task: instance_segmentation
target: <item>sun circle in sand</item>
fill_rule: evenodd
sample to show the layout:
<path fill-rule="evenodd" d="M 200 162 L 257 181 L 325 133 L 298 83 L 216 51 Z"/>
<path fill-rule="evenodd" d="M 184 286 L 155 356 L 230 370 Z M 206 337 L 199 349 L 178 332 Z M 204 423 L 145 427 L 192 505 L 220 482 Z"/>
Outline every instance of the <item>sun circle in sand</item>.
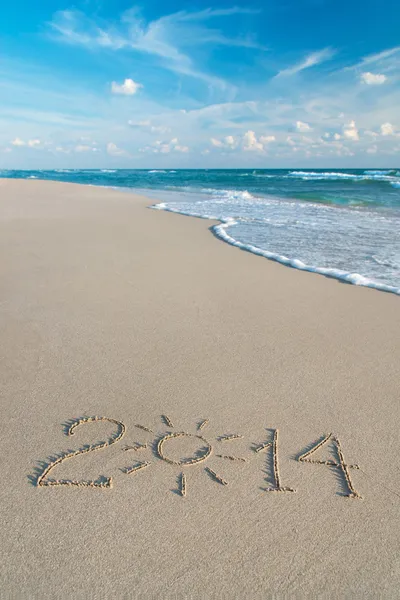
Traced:
<path fill-rule="evenodd" d="M 158 441 L 157 448 L 157 455 L 163 460 L 174 465 L 185 466 L 194 465 L 207 459 L 212 452 L 212 446 L 206 439 L 201 436 L 182 432 L 173 432 L 165 435 Z M 196 438 L 202 442 L 202 446 L 193 456 L 177 460 L 168 457 L 165 452 L 164 447 L 167 442 L 177 438 L 183 438 L 181 437 Z"/>

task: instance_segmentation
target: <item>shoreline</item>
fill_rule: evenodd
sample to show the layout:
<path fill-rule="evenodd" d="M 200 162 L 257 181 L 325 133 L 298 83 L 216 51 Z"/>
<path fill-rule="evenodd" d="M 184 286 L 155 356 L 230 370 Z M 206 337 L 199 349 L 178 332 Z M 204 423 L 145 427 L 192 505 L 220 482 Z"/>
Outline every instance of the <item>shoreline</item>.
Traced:
<path fill-rule="evenodd" d="M 213 221 L 218 221 L 219 225 L 213 225 L 209 228 L 212 234 L 220 240 L 230 245 L 238 248 L 251 254 L 262 257 L 288 267 L 301 271 L 315 274 L 339 281 L 339 282 L 393 294 L 400 296 L 400 287 L 391 286 L 374 281 L 357 273 L 352 273 L 331 267 L 327 268 L 307 265 L 298 259 L 292 259 L 267 250 L 264 250 L 256 246 L 238 241 L 227 233 L 227 229 L 237 224 L 234 217 L 222 219 L 212 216 L 205 216 L 198 214 L 180 211 L 177 209 L 169 208 L 166 202 L 162 202 L 148 207 L 154 209 L 190 217 Z"/>
<path fill-rule="evenodd" d="M 148 209 L 150 199 L 99 187 L 41 181 L 1 180 L 0 185 L 0 327 L 4 350 L 0 370 L 2 389 L 1 469 L 4 483 L 0 491 L 3 514 L 0 551 L 0 573 L 4 597 L 33 598 L 107 597 L 164 598 L 269 598 L 396 597 L 400 582 L 398 526 L 399 521 L 397 451 L 398 447 L 400 330 L 397 299 L 391 294 L 367 293 L 358 286 L 344 285 L 233 250 L 210 234 L 203 221 Z M 54 466 L 50 475 L 45 469 L 57 456 L 108 441 L 108 445 Z M 40 475 L 61 482 L 103 482 L 103 486 L 39 485 Z M 331 431 L 340 441 L 340 453 L 333 437 L 307 455 Z M 360 498 L 350 496 L 347 475 Z M 337 465 L 342 455 L 349 472 Z M 181 437 L 164 439 L 168 432 L 179 433 Z"/>
<path fill-rule="evenodd" d="M 183 211 L 168 206 L 168 202 L 161 202 L 155 199 L 155 203 L 148 197 L 149 203 L 148 208 L 205 220 L 217 222 L 209 227 L 210 232 L 218 239 L 228 244 L 251 254 L 265 258 L 296 270 L 321 275 L 329 279 L 333 279 L 342 283 L 367 288 L 400 296 L 400 287 L 382 283 L 358 273 L 332 267 L 323 267 L 306 264 L 298 258 L 290 258 L 281 254 L 260 248 L 252 244 L 239 241 L 229 234 L 228 230 L 236 225 L 237 221 L 235 217 L 222 218 Z M 154 191 L 150 189 L 142 188 L 136 193 L 135 188 L 123 187 L 102 184 L 63 182 L 52 180 L 34 178 L 38 181 L 52 181 L 56 183 L 66 183 L 76 185 L 86 185 L 94 187 L 113 190 L 117 192 L 142 196 L 142 191 L 145 195 L 147 191 Z M 26 179 L 8 179 L 12 181 L 23 181 Z M 116 172 L 116 170 L 107 170 L 101 172 Z M 342 208 L 337 205 L 336 210 Z M 332 205 L 326 204 L 327 208 Z M 146 169 L 142 171 L 151 172 Z M 375 173 L 379 171 L 369 171 Z M 341 207 L 345 209 L 349 207 Z"/>

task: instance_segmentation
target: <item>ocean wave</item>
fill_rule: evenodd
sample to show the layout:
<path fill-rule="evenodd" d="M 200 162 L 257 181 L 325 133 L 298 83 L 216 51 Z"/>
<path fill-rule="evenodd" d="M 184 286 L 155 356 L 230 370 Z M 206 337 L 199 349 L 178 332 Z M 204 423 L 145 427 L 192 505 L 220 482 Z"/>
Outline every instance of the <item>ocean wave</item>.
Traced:
<path fill-rule="evenodd" d="M 164 174 L 162 173 L 167 173 L 167 171 L 163 170 L 149 170 L 148 173 L 150 174 L 159 173 Z"/>
<path fill-rule="evenodd" d="M 104 173 L 114 173 L 118 172 L 116 170 L 108 169 L 101 169 L 101 172 Z"/>
<path fill-rule="evenodd" d="M 275 175 L 263 173 L 259 173 L 255 171 L 251 172 L 253 173 L 240 173 L 239 176 L 242 177 L 247 177 L 266 178 L 277 178 L 281 177 L 279 175 Z"/>
<path fill-rule="evenodd" d="M 395 181 L 391 182 L 391 185 L 396 188 L 400 188 L 400 181 Z"/>
<path fill-rule="evenodd" d="M 344 180 L 351 181 L 385 182 L 392 184 L 400 183 L 399 179 L 396 175 L 397 171 L 378 171 L 364 172 L 364 174 L 360 174 L 335 172 L 292 171 L 283 178 L 299 178 L 304 181 L 336 181 Z"/>
<path fill-rule="evenodd" d="M 255 200 L 256 201 L 260 199 L 259 197 L 255 196 L 246 190 L 209 188 L 204 187 L 200 188 L 192 186 L 183 186 L 171 185 L 165 187 L 166 190 L 171 191 L 176 191 L 193 194 L 205 195 L 218 202 L 217 198 L 221 201 Z"/>
<path fill-rule="evenodd" d="M 312 177 L 322 177 L 326 179 L 331 178 L 342 178 L 346 179 L 354 177 L 359 177 L 359 176 L 347 173 L 335 172 L 324 172 L 302 171 L 290 171 L 288 175 L 295 177 L 305 177 L 303 176 Z"/>
<path fill-rule="evenodd" d="M 299 259 L 295 258 L 291 258 L 274 252 L 262 249 L 254 245 L 238 241 L 228 233 L 228 229 L 237 225 L 238 221 L 232 217 L 227 217 L 221 218 L 211 214 L 201 214 L 189 211 L 184 211 L 171 207 L 167 203 L 163 202 L 151 206 L 150 208 L 205 219 L 219 221 L 219 225 L 214 225 L 211 229 L 217 237 L 229 244 L 256 255 L 264 257 L 284 265 L 300 270 L 319 274 L 355 285 L 392 293 L 400 296 L 400 287 L 393 286 L 375 281 L 358 273 L 354 273 L 337 268 L 323 267 L 308 265 Z"/>
<path fill-rule="evenodd" d="M 367 175 L 397 175 L 400 173 L 394 169 L 385 169 L 381 170 L 377 169 L 379 170 L 370 170 L 364 171 L 364 174 Z"/>
<path fill-rule="evenodd" d="M 266 179 L 277 178 L 277 175 L 273 175 L 260 173 L 254 173 L 253 172 L 252 177 L 263 179 Z"/>
<path fill-rule="evenodd" d="M 225 189 L 205 188 L 200 189 L 195 191 L 205 194 L 210 195 L 215 198 L 215 197 L 220 198 L 226 200 L 254 200 L 257 198 L 246 190 L 229 190 Z"/>

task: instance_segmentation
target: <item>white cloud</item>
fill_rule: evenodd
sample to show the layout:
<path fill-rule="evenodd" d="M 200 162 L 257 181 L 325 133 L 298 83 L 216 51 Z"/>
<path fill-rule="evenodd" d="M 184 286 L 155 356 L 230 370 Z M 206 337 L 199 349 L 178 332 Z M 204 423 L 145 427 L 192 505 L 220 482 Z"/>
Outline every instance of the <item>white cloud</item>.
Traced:
<path fill-rule="evenodd" d="M 25 141 L 17 137 L 12 141 L 11 142 L 12 145 L 18 147 L 29 146 L 27 147 L 33 148 L 37 147 L 41 145 L 41 141 L 38 139 L 32 139 L 25 142 Z"/>
<path fill-rule="evenodd" d="M 380 85 L 384 83 L 387 79 L 387 77 L 383 74 L 374 74 L 370 72 L 365 72 L 361 74 L 361 78 L 363 82 L 369 85 Z"/>
<path fill-rule="evenodd" d="M 169 142 L 157 140 L 152 144 L 143 148 L 139 149 L 140 152 L 151 152 L 157 154 L 168 154 L 172 152 L 188 153 L 190 150 L 188 146 L 180 145 L 178 138 L 174 138 Z"/>
<path fill-rule="evenodd" d="M 215 138 L 210 138 L 210 140 L 211 144 L 215 147 L 223 147 L 224 145 L 222 141 Z"/>
<path fill-rule="evenodd" d="M 304 58 L 301 62 L 297 63 L 293 66 L 280 71 L 277 76 L 277 77 L 294 75 L 304 70 L 312 67 L 331 59 L 335 55 L 336 51 L 331 48 L 326 48 L 319 51 L 310 54 Z"/>
<path fill-rule="evenodd" d="M 92 150 L 92 147 L 87 145 L 80 144 L 76 146 L 75 146 L 74 150 L 79 153 L 88 152 Z"/>
<path fill-rule="evenodd" d="M 365 151 L 369 154 L 376 154 L 378 150 L 378 147 L 375 145 L 374 145 L 370 147 Z"/>
<path fill-rule="evenodd" d="M 260 152 L 264 151 L 264 144 L 272 143 L 276 139 L 273 135 L 257 137 L 255 131 L 249 130 L 241 136 L 237 136 L 229 135 L 222 139 L 210 138 L 211 145 L 217 148 L 221 148 L 231 150 L 236 150 L 241 144 L 241 148 L 245 151 L 256 151 Z"/>
<path fill-rule="evenodd" d="M 210 153 L 210 150 L 206 149 L 201 152 L 202 155 L 206 155 Z"/>
<path fill-rule="evenodd" d="M 113 81 L 111 85 L 111 89 L 112 93 L 116 94 L 127 95 L 133 95 L 137 93 L 139 89 L 143 87 L 143 85 L 132 80 L 128 78 L 124 80 L 123 84 L 119 84 Z"/>
<path fill-rule="evenodd" d="M 301 132 L 305 132 L 313 130 L 312 129 L 309 124 L 306 123 L 301 121 L 297 121 L 296 124 L 296 129 Z"/>
<path fill-rule="evenodd" d="M 238 143 L 235 137 L 231 135 L 224 137 L 224 141 L 227 146 L 233 149 L 236 148 Z"/>
<path fill-rule="evenodd" d="M 267 144 L 276 141 L 276 137 L 273 135 L 270 135 L 266 136 L 261 136 L 259 139 L 262 144 Z"/>
<path fill-rule="evenodd" d="M 31 139 L 33 140 L 28 140 L 27 145 L 30 147 L 36 147 L 40 145 L 41 143 L 42 142 L 38 139 Z"/>
<path fill-rule="evenodd" d="M 344 126 L 343 130 L 343 134 L 344 138 L 355 141 L 358 141 L 359 139 L 358 129 L 356 127 L 355 122 L 353 119 L 348 125 Z"/>
<path fill-rule="evenodd" d="M 120 156 L 126 154 L 126 152 L 120 148 L 114 143 L 113 142 L 109 142 L 106 147 L 107 153 L 112 156 Z"/>
<path fill-rule="evenodd" d="M 335 133 L 334 136 L 333 135 L 335 141 L 337 141 L 341 139 L 341 135 L 337 133 Z"/>
<path fill-rule="evenodd" d="M 55 152 L 60 153 L 70 154 L 70 150 L 61 146 L 57 146 L 55 149 Z"/>
<path fill-rule="evenodd" d="M 223 140 L 221 140 L 214 138 L 210 138 L 210 141 L 213 146 L 217 148 L 224 148 L 228 149 L 233 150 L 237 148 L 239 144 L 239 139 L 236 137 L 232 135 L 228 135 L 223 138 Z"/>
<path fill-rule="evenodd" d="M 336 154 L 339 156 L 354 156 L 354 152 L 351 151 L 348 147 L 343 145 L 339 145 L 338 150 L 337 148 Z"/>
<path fill-rule="evenodd" d="M 396 135 L 393 127 L 392 124 L 387 122 L 388 123 L 385 123 L 380 126 L 380 132 L 382 136 L 389 136 Z"/>
<path fill-rule="evenodd" d="M 263 151 L 264 149 L 263 144 L 258 141 L 255 132 L 251 130 L 248 130 L 243 136 L 243 150 L 246 151 Z"/>
<path fill-rule="evenodd" d="M 157 140 L 152 145 L 152 147 L 146 147 L 140 150 L 143 152 L 148 151 L 155 153 L 160 153 L 165 154 L 170 153 L 172 148 L 171 147 L 170 143 Z"/>
<path fill-rule="evenodd" d="M 159 133 L 164 134 L 170 132 L 171 130 L 170 128 L 163 125 L 154 125 L 151 120 L 147 120 L 137 121 L 129 120 L 128 123 L 131 127 L 137 128 L 148 131 L 152 133 Z"/>
<path fill-rule="evenodd" d="M 286 140 L 287 144 L 293 147 L 297 146 L 296 145 L 296 142 L 293 140 L 291 136 L 288 136 Z"/>
<path fill-rule="evenodd" d="M 153 133 L 159 133 L 163 134 L 171 132 L 171 128 L 165 126 L 159 125 L 151 125 L 150 127 L 150 131 Z"/>

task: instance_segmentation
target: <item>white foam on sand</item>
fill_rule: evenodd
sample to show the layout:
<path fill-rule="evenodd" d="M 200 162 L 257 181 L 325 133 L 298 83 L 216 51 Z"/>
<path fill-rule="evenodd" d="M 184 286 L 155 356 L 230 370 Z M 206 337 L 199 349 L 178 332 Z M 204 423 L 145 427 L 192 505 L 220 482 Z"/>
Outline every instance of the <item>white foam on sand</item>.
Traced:
<path fill-rule="evenodd" d="M 220 221 L 220 225 L 214 225 L 211 229 L 214 234 L 220 239 L 234 246 L 258 256 L 261 256 L 287 266 L 300 270 L 319 274 L 351 284 L 375 289 L 400 295 L 400 287 L 393 286 L 375 281 L 358 273 L 354 273 L 339 269 L 310 265 L 306 264 L 297 258 L 292 258 L 260 248 L 254 245 L 241 242 L 237 240 L 228 233 L 228 230 L 239 223 L 233 218 L 220 218 L 214 215 L 207 215 L 191 212 L 183 211 L 170 207 L 167 203 L 163 202 L 151 206 L 150 208 L 204 219 Z M 244 193 L 251 195 L 247 192 L 241 192 L 242 198 Z"/>

